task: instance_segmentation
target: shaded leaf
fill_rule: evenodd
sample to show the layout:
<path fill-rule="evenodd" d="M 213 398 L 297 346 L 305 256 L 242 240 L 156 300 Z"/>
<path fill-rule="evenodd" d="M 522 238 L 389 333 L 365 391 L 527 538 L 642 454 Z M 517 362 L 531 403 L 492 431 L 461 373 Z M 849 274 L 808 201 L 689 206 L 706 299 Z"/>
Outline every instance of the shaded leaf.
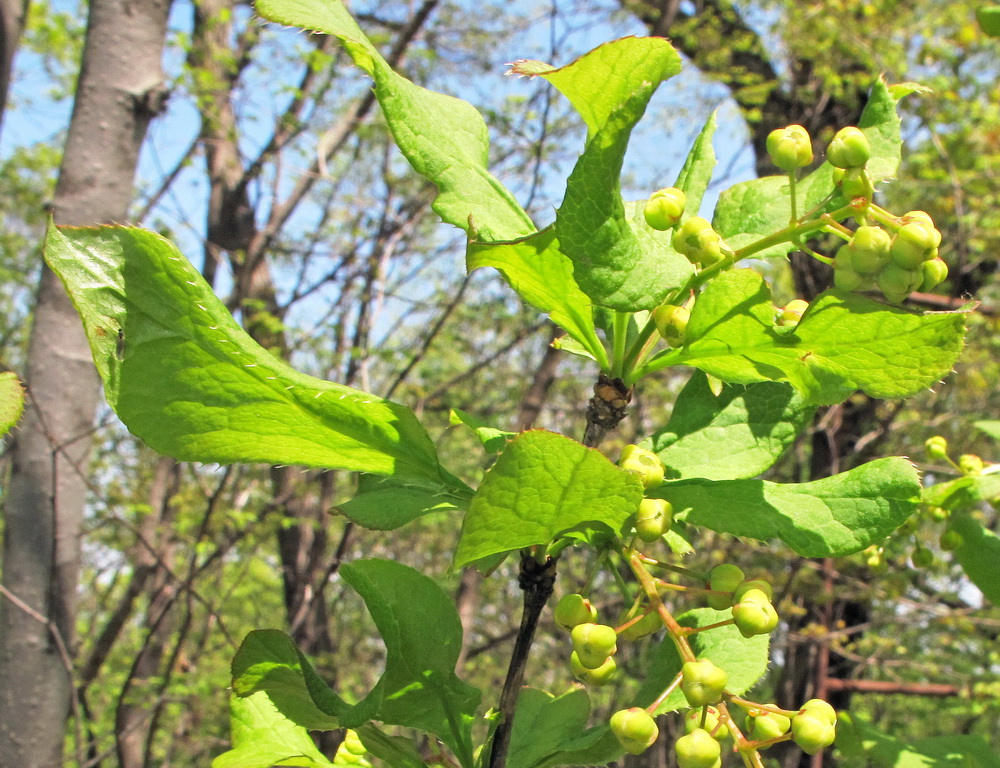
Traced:
<path fill-rule="evenodd" d="M 713 391 L 704 372 L 696 371 L 678 396 L 667 426 L 644 441 L 643 446 L 657 453 L 667 468 L 669 478 L 743 479 L 757 476 L 769 468 L 793 442 L 816 410 L 803 404 L 803 398 L 785 383 L 769 382 L 748 385 L 724 385 L 720 394 Z"/>
<path fill-rule="evenodd" d="M 659 38 L 624 38 L 599 47 L 565 67 L 540 74 L 569 98 L 588 126 L 588 142 L 568 181 L 565 197 L 557 212 L 556 229 L 562 251 L 573 261 L 576 283 L 595 303 L 623 311 L 653 308 L 690 273 L 691 266 L 669 247 L 670 234 L 657 232 L 646 226 L 639 204 L 625 205 L 620 194 L 620 174 L 631 131 L 644 113 L 650 97 L 661 82 L 680 71 L 680 56 L 666 40 Z"/>
<path fill-rule="evenodd" d="M 951 516 L 949 527 L 961 533 L 962 543 L 953 553 L 968 577 L 982 592 L 985 598 L 995 605 L 1000 605 L 1000 543 L 1000 538 L 993 532 L 987 529 L 969 513 L 956 513 Z"/>
<path fill-rule="evenodd" d="M 828 478 L 801 484 L 781 484 L 758 480 L 707 481 L 702 479 L 669 481 L 652 493 L 671 501 L 676 514 L 688 523 L 735 535 L 765 541 L 780 539 L 799 554 L 808 557 L 830 557 L 850 554 L 882 540 L 914 512 L 920 497 L 919 477 L 910 462 L 899 458 L 883 458 Z"/>
<path fill-rule="evenodd" d="M 243 697 L 264 690 L 283 716 L 311 730 L 361 726 L 374 718 L 387 724 L 415 728 L 435 735 L 451 747 L 465 768 L 472 765 L 471 725 L 481 692 L 458 679 L 454 673 L 462 638 L 461 624 L 450 600 L 432 580 L 403 564 L 375 559 L 352 562 L 341 567 L 342 578 L 362 596 L 386 647 L 385 671 L 371 692 L 357 704 L 349 705 L 322 681 L 288 636 L 276 630 L 259 630 L 248 635 L 233 661 L 233 690 Z"/>
<path fill-rule="evenodd" d="M 393 476 L 383 477 L 365 474 L 360 477 L 357 496 L 337 506 L 338 511 L 357 524 L 370 530 L 388 531 L 397 529 L 428 513 L 435 512 L 451 512 L 467 508 L 472 492 L 470 488 L 467 495 L 432 481 Z"/>

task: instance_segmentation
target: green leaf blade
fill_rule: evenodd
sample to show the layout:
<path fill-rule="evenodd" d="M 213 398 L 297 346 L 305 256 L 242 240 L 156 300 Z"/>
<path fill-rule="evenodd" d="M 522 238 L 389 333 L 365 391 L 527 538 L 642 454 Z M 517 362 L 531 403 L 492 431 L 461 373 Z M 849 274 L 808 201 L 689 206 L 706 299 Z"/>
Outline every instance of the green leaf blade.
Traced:
<path fill-rule="evenodd" d="M 492 267 L 498 270 L 514 291 L 527 303 L 545 313 L 588 351 L 606 369 L 608 365 L 607 354 L 596 333 L 591 300 L 579 287 L 574 276 L 572 262 L 560 249 L 553 226 L 522 240 L 495 243 L 472 241 L 468 244 L 466 263 L 468 271 L 483 267 Z"/>
<path fill-rule="evenodd" d="M 0 373 L 0 437 L 11 430 L 18 422 L 23 412 L 24 406 L 24 389 L 14 373 L 8 371 Z"/>
<path fill-rule="evenodd" d="M 914 512 L 921 496 L 918 473 L 906 459 L 884 458 L 821 480 L 798 484 L 781 484 L 758 480 L 709 481 L 700 479 L 669 481 L 654 492 L 672 502 L 677 515 L 690 524 L 701 525 L 716 531 L 763 541 L 779 539 L 800 555 L 808 557 L 832 557 L 854 553 L 882 540 Z"/>
<path fill-rule="evenodd" d="M 83 320 L 96 365 L 103 379 L 108 402 L 129 429 L 155 450 L 185 461 L 288 464 L 433 478 L 442 478 L 433 443 L 410 409 L 355 389 L 301 374 L 267 352 L 247 335 L 186 258 L 167 240 L 151 232 L 125 227 L 49 228 L 45 257 L 66 287 Z"/>
<path fill-rule="evenodd" d="M 667 468 L 670 480 L 697 477 L 715 480 L 745 479 L 755 477 L 770 468 L 795 440 L 815 412 L 790 386 L 775 381 L 747 385 L 724 385 L 718 396 L 712 390 L 704 373 L 696 371 L 677 398 L 667 426 L 644 441 L 643 446 L 657 453 Z"/>
<path fill-rule="evenodd" d="M 532 233 L 536 228 L 508 190 L 488 172 L 488 135 L 485 121 L 475 108 L 463 100 L 424 89 L 394 72 L 339 0 L 258 0 L 254 7 L 265 18 L 284 24 L 322 32 L 339 38 L 356 64 L 374 79 L 376 96 L 399 148 L 415 170 L 436 185 L 439 193 L 432 207 L 444 221 L 467 231 L 475 230 L 482 240 L 510 240 Z"/>
<path fill-rule="evenodd" d="M 635 476 L 619 469 L 598 452 L 561 435 L 536 430 L 523 433 L 509 443 L 478 489 L 467 514 L 454 560 L 455 567 L 460 567 L 481 558 L 551 541 L 558 535 L 570 532 L 587 537 L 590 531 L 618 533 L 642 500 L 642 486 Z"/>
<path fill-rule="evenodd" d="M 556 229 L 563 250 L 574 263 L 574 275 L 579 286 L 595 303 L 622 311 L 655 308 L 679 282 L 685 261 L 669 248 L 669 236 L 652 231 L 644 222 L 639 206 L 626 207 L 620 195 L 620 172 L 630 136 L 659 83 L 680 71 L 680 57 L 667 41 L 659 38 L 624 38 L 598 48 L 564 68 L 541 74 L 567 95 L 588 125 L 588 143 L 569 178 L 564 199 L 557 212 Z"/>
<path fill-rule="evenodd" d="M 873 397 L 894 398 L 906 397 L 934 384 L 950 372 L 963 347 L 966 313 L 962 312 L 923 313 L 878 302 L 855 294 L 829 291 L 818 296 L 792 333 L 778 333 L 770 291 L 762 277 L 752 270 L 738 269 L 724 272 L 708 284 L 696 302 L 687 329 L 688 340 L 684 347 L 666 354 L 661 362 L 689 364 L 730 383 L 748 384 L 761 381 L 786 381 L 803 394 L 808 404 L 831 404 L 842 401 L 858 389 Z"/>

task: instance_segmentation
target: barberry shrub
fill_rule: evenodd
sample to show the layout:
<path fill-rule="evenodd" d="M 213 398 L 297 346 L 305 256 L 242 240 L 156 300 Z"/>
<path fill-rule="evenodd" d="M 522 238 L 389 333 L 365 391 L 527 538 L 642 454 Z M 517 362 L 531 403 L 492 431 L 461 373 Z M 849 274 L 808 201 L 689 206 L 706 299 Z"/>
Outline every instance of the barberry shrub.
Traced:
<path fill-rule="evenodd" d="M 50 228 L 45 258 L 63 280 L 83 320 L 109 403 L 132 432 L 156 450 L 182 460 L 302 465 L 367 473 L 356 497 L 340 509 L 357 524 L 379 530 L 397 529 L 433 510 L 453 514 L 462 526 L 452 565 L 489 570 L 517 552 L 528 617 L 514 652 L 519 657 L 498 702 L 456 676 L 462 629 L 452 602 L 431 577 L 396 562 L 368 558 L 343 565 L 340 578 L 363 598 L 386 647 L 385 674 L 366 696 L 351 702 L 326 684 L 285 633 L 262 629 L 247 636 L 233 662 L 233 749 L 216 759 L 216 768 L 329 763 L 312 745 L 306 730 L 352 729 L 340 762 L 379 760 L 397 768 L 421 768 L 429 758 L 395 728 L 430 734 L 461 768 L 601 764 L 644 750 L 659 737 L 655 717 L 684 709 L 688 733 L 675 745 L 681 765 L 713 767 L 734 751 L 747 766 L 761 766 L 761 750 L 790 739 L 812 754 L 833 742 L 838 714 L 822 702 L 759 703 L 744 697 L 768 668 L 768 636 L 780 622 L 767 581 L 747 580 L 735 565 L 697 574 L 679 564 L 704 529 L 783 544 L 802 557 L 836 557 L 875 547 L 915 512 L 922 496 L 919 477 L 908 459 L 884 458 L 829 478 L 792 485 L 759 480 L 807 425 L 816 407 L 841 402 L 858 390 L 878 398 L 903 398 L 931 386 L 951 370 L 964 341 L 964 312 L 922 313 L 900 304 L 910 292 L 945 280 L 934 223 L 919 211 L 896 215 L 873 201 L 873 186 L 894 176 L 902 148 L 895 100 L 906 92 L 877 81 L 858 126 L 845 126 L 815 170 L 810 137 L 800 125 L 779 131 L 767 145 L 785 174 L 737 184 L 721 194 L 711 221 L 697 215 L 714 170 L 714 115 L 699 134 L 676 181 L 646 201 L 623 201 L 619 178 L 629 137 L 657 86 L 680 71 L 680 57 L 664 38 L 627 38 L 605 44 L 564 67 L 519 60 L 511 72 L 545 79 L 571 102 L 586 124 L 587 138 L 552 224 L 540 229 L 487 168 L 488 138 L 480 113 L 461 100 L 425 90 L 393 71 L 338 0 L 259 0 L 264 18 L 333 35 L 368 76 L 403 156 L 437 187 L 436 215 L 468 233 L 467 269 L 496 268 L 519 297 L 565 331 L 557 346 L 591 361 L 596 382 L 582 441 L 541 429 L 510 435 L 456 411 L 496 460 L 476 489 L 442 466 L 434 442 L 410 409 L 375 395 L 298 373 L 250 339 L 179 250 L 157 234 L 127 227 Z M 549 596 L 561 553 L 569 546 L 594 550 L 596 562 L 634 578 L 612 580 L 630 604 L 615 626 L 600 622 L 589 598 L 593 583 L 579 585 L 558 603 L 557 622 L 569 632 L 565 659 L 583 683 L 558 696 L 519 684 L 535 621 Z M 614 462 L 599 451 L 602 437 L 624 418 L 633 387 L 674 365 L 694 369 L 666 424 Z M 747 258 L 815 258 L 833 266 L 833 289 L 775 308 L 764 276 L 742 265 Z M 588 723 L 588 687 L 612 680 L 618 642 L 655 642 L 639 692 L 606 722 Z M 834 256 L 809 247 L 821 234 L 842 241 Z M 488 710 L 488 728 L 473 728 Z"/>

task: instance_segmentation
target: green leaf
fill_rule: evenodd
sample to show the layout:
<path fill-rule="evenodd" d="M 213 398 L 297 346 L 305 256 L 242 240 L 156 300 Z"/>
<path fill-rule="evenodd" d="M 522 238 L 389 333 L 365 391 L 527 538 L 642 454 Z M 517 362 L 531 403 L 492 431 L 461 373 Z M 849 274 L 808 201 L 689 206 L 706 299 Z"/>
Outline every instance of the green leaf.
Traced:
<path fill-rule="evenodd" d="M 993 439 L 1000 440 L 1000 420 L 981 420 L 974 423 L 975 427 Z"/>
<path fill-rule="evenodd" d="M 568 745 L 579 740 L 585 729 L 590 710 L 590 699 L 584 688 L 575 688 L 558 697 L 537 689 L 525 687 L 519 693 L 511 736 L 507 762 L 508 768 L 535 768 L 546 761 Z"/>
<path fill-rule="evenodd" d="M 976 10 L 976 17 L 979 24 L 985 34 L 991 37 L 1000 37 L 1000 5 L 981 5 Z"/>
<path fill-rule="evenodd" d="M 985 527 L 969 513 L 953 513 L 950 519 L 949 526 L 961 534 L 963 542 L 953 553 L 968 577 L 982 592 L 985 598 L 995 605 L 1000 605 L 1000 570 L 996 567 L 1000 559 L 1000 537 Z"/>
<path fill-rule="evenodd" d="M 923 490 L 922 501 L 928 505 L 958 511 L 966 510 L 981 502 L 992 502 L 1000 497 L 1000 473 L 988 473 L 988 474 L 960 477 L 954 480 L 936 484 Z"/>
<path fill-rule="evenodd" d="M 384 696 L 375 718 L 389 724 L 418 729 L 436 735 L 453 750 L 463 766 L 472 766 L 471 726 L 481 697 L 480 691 L 459 679 L 454 672 L 462 644 L 462 626 L 451 600 L 432 579 L 407 566 L 392 561 L 371 559 L 342 566 L 341 575 L 363 598 L 385 644 L 387 653 L 385 673 L 379 683 L 384 686 Z"/>
<path fill-rule="evenodd" d="M 453 749 L 463 768 L 472 766 L 471 724 L 480 699 L 480 692 L 457 678 L 454 671 L 461 645 L 461 624 L 450 600 L 432 580 L 409 567 L 389 560 L 362 560 L 342 566 L 340 575 L 363 598 L 386 647 L 385 672 L 373 689 L 361 702 L 351 706 L 329 689 L 286 635 L 276 630 L 254 631 L 247 637 L 233 661 L 233 690 L 242 697 L 264 690 L 280 712 L 294 722 L 311 730 L 360 726 L 372 719 L 434 734 Z"/>
<path fill-rule="evenodd" d="M 329 689 L 287 635 L 277 630 L 255 630 L 247 635 L 232 662 L 232 687 L 235 694 L 246 698 L 258 692 L 265 692 L 278 711 L 292 722 L 309 730 L 329 730 L 341 727 L 357 727 L 373 717 L 380 702 L 381 690 L 380 686 L 356 707 L 352 707 Z"/>
<path fill-rule="evenodd" d="M 156 450 L 184 461 L 290 464 L 447 480 L 439 465 L 434 444 L 409 409 L 358 390 L 300 374 L 255 343 L 238 324 L 187 259 L 167 240 L 152 232 L 126 227 L 48 229 L 45 259 L 62 280 L 81 317 L 111 407 L 134 434 Z"/>
<path fill-rule="evenodd" d="M 426 514 L 433 512 L 452 512 L 466 509 L 472 494 L 471 488 L 462 496 L 453 489 L 428 480 L 395 476 L 382 477 L 364 474 L 360 477 L 357 496 L 337 506 L 338 511 L 355 523 L 367 529 L 385 531 L 397 529 Z"/>
<path fill-rule="evenodd" d="M 521 240 L 494 243 L 472 242 L 468 244 L 466 261 L 468 271 L 483 267 L 492 267 L 500 271 L 507 283 L 526 303 L 548 314 L 552 320 L 578 342 L 606 369 L 609 365 L 606 351 L 595 331 L 592 302 L 580 289 L 573 275 L 573 263 L 560 251 L 554 227 L 549 228 Z"/>
<path fill-rule="evenodd" d="M 712 225 L 734 250 L 743 248 L 788 226 L 791 219 L 791 188 L 787 175 L 758 178 L 734 185 L 720 194 Z M 901 135 L 896 103 L 884 81 L 880 79 L 874 85 L 858 125 L 868 138 L 872 151 L 866 170 L 873 183 L 893 178 L 900 162 Z M 796 184 L 799 217 L 821 204 L 834 190 L 833 167 L 825 162 Z M 755 258 L 780 257 L 796 249 L 795 245 L 787 242 L 774 245 L 764 250 L 754 252 Z M 847 202 L 840 196 L 825 209 L 830 210 Z"/>
<path fill-rule="evenodd" d="M 649 99 L 662 81 L 680 72 L 680 56 L 666 40 L 659 38 L 625 38 L 599 47 L 567 66 L 540 74 L 569 98 L 588 126 L 588 142 L 568 181 L 565 197 L 557 212 L 556 231 L 563 251 L 573 261 L 576 283 L 595 303 L 623 311 L 654 308 L 689 275 L 692 267 L 669 247 L 670 234 L 654 231 L 645 224 L 640 203 L 626 207 L 620 195 L 620 174 L 631 131 L 645 112 Z"/>
<path fill-rule="evenodd" d="M 232 740 L 233 748 L 212 760 L 212 768 L 268 768 L 272 766 L 303 766 L 307 768 L 329 768 L 334 765 L 317 748 L 306 729 L 294 723 L 279 712 L 265 693 L 257 693 L 245 698 L 233 695 L 230 701 Z"/>
<path fill-rule="evenodd" d="M 934 384 L 949 372 L 962 349 L 966 312 L 923 313 L 877 302 L 855 294 L 827 290 L 812 303 L 793 333 L 779 333 L 775 325 L 771 292 L 762 277 L 750 269 L 726 271 L 709 282 L 694 305 L 687 328 L 687 343 L 681 348 L 669 351 L 652 361 L 657 369 L 673 364 L 691 365 L 730 383 L 750 383 L 769 380 L 790 382 L 810 404 L 831 404 L 842 401 L 858 389 L 876 398 L 904 398 Z"/>
<path fill-rule="evenodd" d="M 907 743 L 882 732 L 871 725 L 860 716 L 839 712 L 836 745 L 845 755 L 865 759 L 865 765 L 875 768 L 1000 768 L 1000 758 L 985 740 L 978 736 L 958 735 L 922 739 L 912 743 Z"/>
<path fill-rule="evenodd" d="M 745 639 L 734 625 L 727 625 L 690 636 L 691 645 L 699 660 L 708 659 L 728 673 L 728 681 L 726 690 L 735 695 L 741 695 L 751 688 L 766 672 L 768 664 L 769 636 L 764 634 Z M 648 668 L 647 677 L 635 699 L 638 706 L 647 707 L 670 685 L 681 670 L 682 662 L 672 639 L 668 634 L 660 643 Z M 676 619 L 684 627 L 706 626 L 731 618 L 731 611 L 716 611 L 710 608 L 700 608 L 685 613 Z M 658 707 L 655 714 L 672 712 L 689 706 L 682 691 L 677 687 Z"/>
<path fill-rule="evenodd" d="M 757 476 L 773 465 L 811 419 L 815 409 L 804 405 L 802 398 L 787 384 L 772 382 L 744 385 L 724 385 L 718 396 L 712 389 L 704 372 L 696 371 L 677 398 L 667 427 L 645 440 L 643 446 L 657 453 L 667 468 L 669 479 L 698 477 L 715 480 L 743 479 Z"/>
<path fill-rule="evenodd" d="M 374 91 L 398 146 L 413 168 L 437 186 L 439 193 L 432 207 L 442 220 L 487 240 L 513 239 L 535 231 L 534 225 L 506 188 L 488 172 L 488 134 L 484 120 L 477 110 L 467 102 L 422 88 L 394 72 L 339 0 L 257 0 L 255 8 L 266 19 L 335 36 L 340 40 L 355 64 L 372 77 L 375 85 Z"/>
<path fill-rule="evenodd" d="M 19 420 L 22 414 L 24 405 L 24 390 L 15 373 L 9 372 L 0 372 L 0 436 L 6 434 Z"/>
<path fill-rule="evenodd" d="M 883 458 L 828 478 L 801 484 L 781 484 L 758 480 L 709 481 L 700 479 L 669 481 L 652 493 L 671 501 L 677 515 L 688 523 L 735 535 L 766 541 L 779 538 L 799 554 L 808 557 L 830 557 L 850 554 L 882 540 L 914 512 L 920 496 L 919 476 L 912 465 L 903 458 Z"/>
<path fill-rule="evenodd" d="M 717 125 L 717 116 L 718 110 L 714 110 L 696 139 L 675 182 L 674 186 L 685 192 L 686 200 L 684 219 L 698 215 L 702 200 L 709 184 L 716 164 L 716 158 L 712 142 Z"/>
<path fill-rule="evenodd" d="M 509 440 L 515 437 L 517 433 L 502 430 L 488 425 L 479 419 L 458 409 L 451 409 L 449 416 L 449 420 L 452 425 L 462 424 L 470 428 L 477 436 L 488 454 L 497 454 L 502 452 Z"/>
<path fill-rule="evenodd" d="M 561 534 L 586 538 L 593 534 L 619 533 L 631 515 L 635 513 L 643 495 L 641 484 L 637 477 L 618 468 L 599 452 L 558 434 L 536 430 L 523 433 L 512 440 L 486 475 L 475 495 L 465 519 L 454 562 L 456 568 L 485 557 L 537 544 L 547 544 Z"/>

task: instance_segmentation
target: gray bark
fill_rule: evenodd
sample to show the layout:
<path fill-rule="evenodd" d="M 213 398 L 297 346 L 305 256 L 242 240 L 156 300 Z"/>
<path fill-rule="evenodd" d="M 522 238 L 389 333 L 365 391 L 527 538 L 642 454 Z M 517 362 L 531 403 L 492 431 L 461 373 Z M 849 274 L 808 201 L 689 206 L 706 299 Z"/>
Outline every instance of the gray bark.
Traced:
<path fill-rule="evenodd" d="M 87 456 L 100 387 L 81 324 L 58 279 L 47 269 L 43 269 L 31 338 L 26 376 L 30 399 L 14 448 L 8 499 L 4 509 L 5 525 L 3 584 L 7 591 L 49 621 L 43 624 L 9 599 L 0 601 L 0 768 L 50 768 L 62 764 L 64 735 L 73 692 L 71 664 L 62 647 L 72 653 L 81 528 L 87 485 Z M 161 60 L 170 0 L 92 0 L 79 82 L 54 202 L 54 219 L 61 224 L 84 225 L 124 220 L 133 195 L 133 181 L 141 144 L 151 118 L 161 110 L 165 98 Z"/>
<path fill-rule="evenodd" d="M 0 0 L 0 127 L 4 116 L 12 77 L 14 58 L 20 42 L 29 5 L 29 0 Z"/>

